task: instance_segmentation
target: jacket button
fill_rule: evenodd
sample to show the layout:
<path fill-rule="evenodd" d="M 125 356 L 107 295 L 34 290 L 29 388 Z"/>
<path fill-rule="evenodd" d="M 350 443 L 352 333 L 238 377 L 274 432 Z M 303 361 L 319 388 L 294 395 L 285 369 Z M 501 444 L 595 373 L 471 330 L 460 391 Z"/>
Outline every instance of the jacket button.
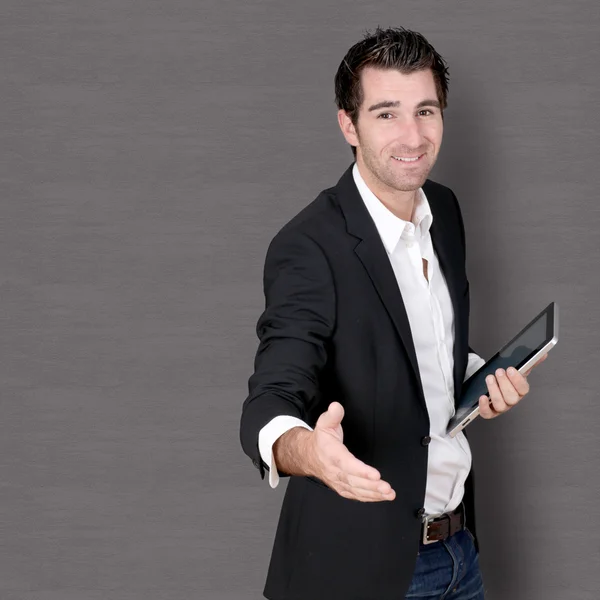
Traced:
<path fill-rule="evenodd" d="M 422 438 L 421 441 L 422 446 L 428 446 L 431 440 L 431 438 L 430 436 L 426 436 Z"/>
<path fill-rule="evenodd" d="M 416 513 L 417 518 L 421 519 L 425 514 L 425 510 L 424 508 L 420 508 Z"/>

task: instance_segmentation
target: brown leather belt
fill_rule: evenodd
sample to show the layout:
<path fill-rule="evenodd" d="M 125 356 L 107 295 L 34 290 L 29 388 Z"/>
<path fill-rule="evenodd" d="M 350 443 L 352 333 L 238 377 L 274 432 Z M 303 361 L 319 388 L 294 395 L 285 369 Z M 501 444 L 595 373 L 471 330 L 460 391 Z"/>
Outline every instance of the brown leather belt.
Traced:
<path fill-rule="evenodd" d="M 444 540 L 465 528 L 465 514 L 464 505 L 462 502 L 454 511 L 440 515 L 431 515 L 423 518 L 421 543 L 425 545 Z"/>

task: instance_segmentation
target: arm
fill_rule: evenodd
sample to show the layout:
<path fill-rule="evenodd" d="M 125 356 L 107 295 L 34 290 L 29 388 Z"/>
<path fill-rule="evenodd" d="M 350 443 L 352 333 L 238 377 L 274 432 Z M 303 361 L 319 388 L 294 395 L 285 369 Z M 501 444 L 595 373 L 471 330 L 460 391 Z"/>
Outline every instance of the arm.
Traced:
<path fill-rule="evenodd" d="M 252 460 L 263 478 L 271 460 L 266 460 L 259 449 L 259 435 L 265 426 L 278 417 L 293 417 L 305 422 L 308 410 L 317 397 L 319 375 L 327 360 L 327 348 L 335 323 L 335 292 L 329 265 L 321 249 L 314 241 L 304 234 L 284 229 L 275 238 L 268 249 L 264 271 L 264 289 L 266 308 L 258 320 L 257 331 L 259 345 L 256 355 L 253 375 L 249 379 L 249 394 L 243 404 L 240 426 L 240 439 L 243 450 Z M 268 459 L 268 446 L 275 443 L 274 430 L 263 430 L 262 444 Z"/>

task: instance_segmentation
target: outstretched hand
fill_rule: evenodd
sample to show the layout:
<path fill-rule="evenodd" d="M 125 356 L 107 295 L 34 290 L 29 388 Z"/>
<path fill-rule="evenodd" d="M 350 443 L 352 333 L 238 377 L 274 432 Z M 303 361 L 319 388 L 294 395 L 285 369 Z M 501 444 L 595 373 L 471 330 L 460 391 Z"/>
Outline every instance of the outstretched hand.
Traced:
<path fill-rule="evenodd" d="M 343 443 L 343 431 L 341 423 L 344 416 L 344 410 L 341 404 L 333 401 L 317 421 L 311 438 L 309 463 L 313 474 L 329 487 L 345 498 L 366 502 L 372 502 L 390 500 L 395 499 L 395 492 L 388 483 L 382 480 L 379 472 L 374 468 L 366 464 L 354 456 Z"/>

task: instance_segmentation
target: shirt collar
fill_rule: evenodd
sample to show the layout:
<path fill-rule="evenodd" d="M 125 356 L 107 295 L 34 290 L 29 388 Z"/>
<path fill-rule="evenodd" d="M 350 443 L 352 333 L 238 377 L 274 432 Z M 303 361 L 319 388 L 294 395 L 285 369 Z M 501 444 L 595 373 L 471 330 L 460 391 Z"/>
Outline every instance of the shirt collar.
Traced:
<path fill-rule="evenodd" d="M 373 193 L 368 187 L 361 175 L 355 162 L 352 172 L 354 180 L 362 199 L 374 222 L 384 245 L 388 253 L 392 253 L 397 245 L 401 237 L 410 238 L 414 236 L 423 237 L 429 232 L 433 218 L 430 207 L 423 189 L 419 188 L 413 212 L 411 224 L 393 214 Z"/>

